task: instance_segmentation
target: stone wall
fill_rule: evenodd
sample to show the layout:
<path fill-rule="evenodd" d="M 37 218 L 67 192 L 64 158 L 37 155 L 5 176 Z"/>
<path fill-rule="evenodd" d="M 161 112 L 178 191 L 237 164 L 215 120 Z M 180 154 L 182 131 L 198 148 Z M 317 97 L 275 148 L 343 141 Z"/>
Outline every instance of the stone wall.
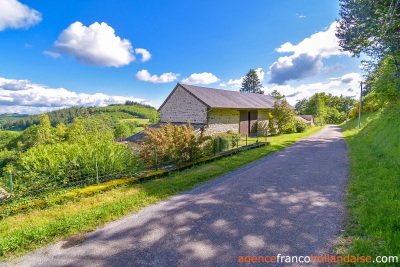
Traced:
<path fill-rule="evenodd" d="M 212 135 L 220 133 L 225 133 L 228 131 L 232 131 L 239 134 L 239 111 L 232 109 L 224 109 L 216 108 L 209 111 L 208 118 L 208 126 L 205 134 Z"/>
<path fill-rule="evenodd" d="M 258 136 L 266 136 L 267 132 L 268 123 L 269 113 L 272 111 L 268 110 L 258 110 Z"/>
<path fill-rule="evenodd" d="M 207 124 L 207 107 L 194 97 L 185 90 L 179 86 L 175 91 L 170 97 L 160 111 L 161 115 L 161 122 L 169 122 L 167 121 L 185 123 L 189 121 L 192 123 L 198 123 Z"/>

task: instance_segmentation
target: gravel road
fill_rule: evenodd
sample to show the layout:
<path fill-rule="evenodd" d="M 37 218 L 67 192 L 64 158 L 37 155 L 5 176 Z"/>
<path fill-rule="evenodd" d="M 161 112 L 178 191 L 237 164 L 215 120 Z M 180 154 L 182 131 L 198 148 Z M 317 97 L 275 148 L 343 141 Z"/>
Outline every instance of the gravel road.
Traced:
<path fill-rule="evenodd" d="M 327 126 L 320 131 L 273 155 L 269 156 L 194 189 L 144 209 L 138 213 L 129 215 L 88 234 L 86 240 L 77 246 L 63 249 L 64 240 L 6 264 L 22 266 L 249 266 L 238 262 L 239 256 L 274 256 L 278 254 L 289 256 L 321 255 L 325 253 L 332 253 L 332 247 L 342 228 L 342 221 L 344 214 L 344 192 L 348 171 L 348 162 L 347 149 L 338 126 Z M 252 262 L 250 266 L 261 266 Z M 283 264 L 295 266 L 299 264 Z"/>

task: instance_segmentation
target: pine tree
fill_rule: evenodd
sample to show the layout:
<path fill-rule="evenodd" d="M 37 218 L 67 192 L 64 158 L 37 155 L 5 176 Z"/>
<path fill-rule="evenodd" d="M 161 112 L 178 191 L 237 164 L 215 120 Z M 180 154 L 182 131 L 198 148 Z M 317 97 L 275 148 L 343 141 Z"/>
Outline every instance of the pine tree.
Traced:
<path fill-rule="evenodd" d="M 256 72 L 254 69 L 250 69 L 250 70 L 246 75 L 243 80 L 241 89 L 239 90 L 242 92 L 256 93 L 260 94 L 264 94 L 264 91 L 260 89 L 263 88 Z"/>

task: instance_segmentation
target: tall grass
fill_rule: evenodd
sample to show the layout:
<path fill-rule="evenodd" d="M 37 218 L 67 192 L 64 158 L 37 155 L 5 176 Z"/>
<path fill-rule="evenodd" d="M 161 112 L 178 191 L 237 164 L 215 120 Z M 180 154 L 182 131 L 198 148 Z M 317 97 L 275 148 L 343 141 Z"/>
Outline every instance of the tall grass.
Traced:
<path fill-rule="evenodd" d="M 354 119 L 341 126 L 345 138 L 349 148 L 350 159 L 351 177 L 348 188 L 347 206 L 348 212 L 348 219 L 346 225 L 346 234 L 349 238 L 349 247 L 346 254 L 372 256 L 387 255 L 400 256 L 400 108 L 364 115 L 361 123 L 362 129 L 358 131 L 358 118 Z"/>

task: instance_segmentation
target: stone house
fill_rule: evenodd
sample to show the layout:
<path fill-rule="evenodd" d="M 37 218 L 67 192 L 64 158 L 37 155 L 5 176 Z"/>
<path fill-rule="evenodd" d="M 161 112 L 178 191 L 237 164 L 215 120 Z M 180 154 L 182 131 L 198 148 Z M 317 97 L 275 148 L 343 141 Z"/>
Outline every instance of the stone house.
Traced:
<path fill-rule="evenodd" d="M 262 136 L 266 134 L 266 127 L 268 123 L 269 114 L 277 99 L 268 95 L 232 91 L 177 83 L 177 85 L 158 109 L 161 115 L 160 125 L 169 122 L 176 125 L 186 124 L 189 120 L 196 130 L 201 127 L 205 127 L 205 133 L 211 135 L 230 131 L 238 133 L 242 136 L 253 136 L 257 135 Z M 137 142 L 144 137 L 140 133 L 125 139 L 128 141 Z M 157 124 L 152 126 L 157 128 Z"/>

